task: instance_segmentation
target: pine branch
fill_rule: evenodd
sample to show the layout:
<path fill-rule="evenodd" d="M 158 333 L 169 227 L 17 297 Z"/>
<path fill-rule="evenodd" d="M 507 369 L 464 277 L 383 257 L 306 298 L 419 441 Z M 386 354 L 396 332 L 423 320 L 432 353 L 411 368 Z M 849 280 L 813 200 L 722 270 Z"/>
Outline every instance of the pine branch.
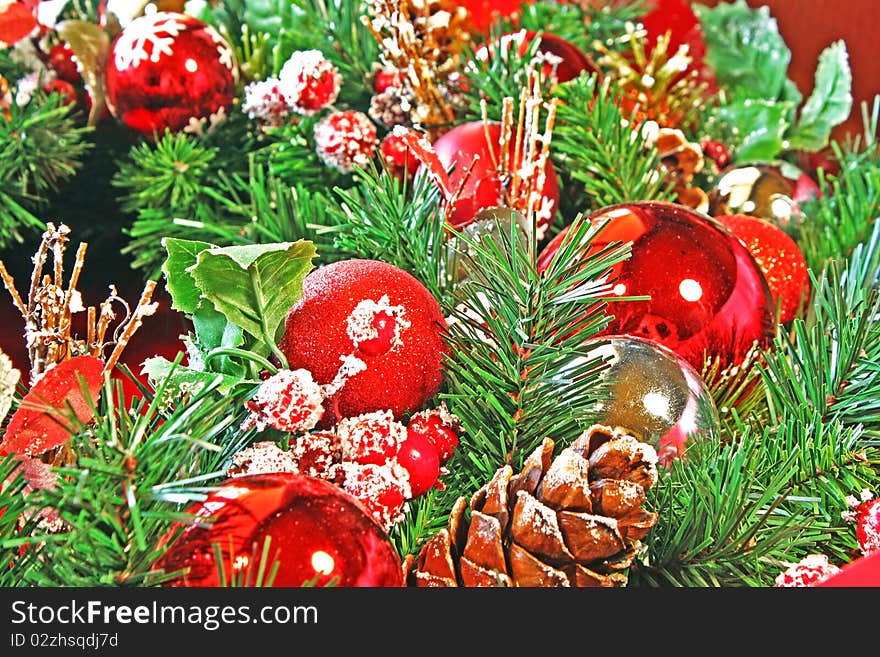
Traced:
<path fill-rule="evenodd" d="M 334 229 L 334 245 L 339 251 L 353 256 L 381 260 L 406 270 L 422 282 L 441 303 L 449 298 L 450 285 L 448 264 L 450 255 L 444 222 L 438 211 L 440 204 L 440 191 L 424 171 L 417 174 L 411 190 L 391 173 L 372 164 L 369 168 L 356 174 L 356 185 L 348 190 L 337 188 L 327 210 L 337 225 Z"/>
<path fill-rule="evenodd" d="M 0 586 L 7 587 L 19 585 L 19 570 L 29 558 L 27 551 L 22 554 L 19 541 L 30 535 L 37 523 L 37 516 L 26 522 L 22 522 L 23 515 L 27 509 L 25 498 L 28 483 L 20 466 L 20 461 L 13 455 L 0 458 L 0 531 L 0 562 L 7 567 L 0 568 Z M 14 568 L 5 565 L 17 564 Z"/>
<path fill-rule="evenodd" d="M 635 110 L 632 116 L 624 117 L 620 111 L 621 93 L 615 85 L 607 81 L 599 83 L 597 75 L 581 77 L 559 86 L 557 94 L 560 100 L 553 142 L 553 154 L 558 170 L 567 172 L 573 183 L 582 186 L 582 207 L 596 208 L 614 204 L 643 200 L 672 200 L 671 187 L 659 173 L 660 159 L 655 147 L 647 147 L 641 135 L 641 125 L 634 120 Z"/>
<path fill-rule="evenodd" d="M 209 482 L 224 475 L 224 467 L 230 456 L 253 437 L 238 428 L 244 416 L 229 409 L 242 407 L 241 401 L 217 394 L 215 385 L 208 385 L 182 398 L 166 399 L 163 386 L 126 406 L 121 384 L 110 382 L 104 386 L 94 425 L 78 423 L 70 444 L 70 453 L 76 458 L 72 465 L 57 469 L 60 484 L 53 490 L 42 490 L 27 499 L 36 509 L 46 505 L 56 510 L 67 527 L 62 533 L 31 536 L 27 541 L 32 545 L 43 544 L 37 553 L 19 572 L 23 583 L 32 585 L 97 586 L 112 585 L 135 586 L 161 584 L 166 576 L 151 570 L 165 548 L 157 543 L 177 521 L 187 519 L 180 505 L 204 498 Z M 17 541 L 9 540 L 6 547 L 14 547 Z"/>
<path fill-rule="evenodd" d="M 805 203 L 803 211 L 808 220 L 799 226 L 797 238 L 812 272 L 819 273 L 828 261 L 847 255 L 856 245 L 868 238 L 875 220 L 880 216 L 880 147 L 877 140 L 878 121 L 880 117 L 880 96 L 875 96 L 870 114 L 866 103 L 861 106 L 864 125 L 864 137 L 843 145 L 832 141 L 832 149 L 840 164 L 838 175 L 826 177 L 821 170 L 819 181 L 822 197 Z"/>
<path fill-rule="evenodd" d="M 266 137 L 267 143 L 259 148 L 258 155 L 259 161 L 268 164 L 270 173 L 290 185 L 300 185 L 322 190 L 338 185 L 347 186 L 351 185 L 351 176 L 342 174 L 324 164 L 317 155 L 311 136 L 318 117 L 308 117 L 268 131 Z"/>

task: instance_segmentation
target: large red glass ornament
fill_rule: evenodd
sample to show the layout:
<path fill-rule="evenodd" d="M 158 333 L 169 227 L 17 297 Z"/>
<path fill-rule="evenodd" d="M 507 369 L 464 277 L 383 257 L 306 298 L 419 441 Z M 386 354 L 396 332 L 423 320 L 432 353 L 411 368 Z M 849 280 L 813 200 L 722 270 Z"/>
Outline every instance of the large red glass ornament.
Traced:
<path fill-rule="evenodd" d="M 764 274 L 774 301 L 774 305 L 779 304 L 779 322 L 785 323 L 795 318 L 801 305 L 809 295 L 810 285 L 805 258 L 798 245 L 784 230 L 774 223 L 754 216 L 737 214 L 716 216 L 715 218 L 724 225 L 745 244 Z"/>
<path fill-rule="evenodd" d="M 107 63 L 106 82 L 107 100 L 111 113 L 124 124 L 145 135 L 164 132 L 166 128 L 174 132 L 184 129 L 198 133 L 205 132 L 224 119 L 234 99 L 238 74 L 232 49 L 214 28 L 193 17 L 173 12 L 158 12 L 138 18 L 130 23 L 114 41 Z"/>
<path fill-rule="evenodd" d="M 266 539 L 270 538 L 268 568 L 277 562 L 278 569 L 272 585 L 276 587 L 324 586 L 332 584 L 343 587 L 402 586 L 401 561 L 386 534 L 353 497 L 338 487 L 322 480 L 289 473 L 274 473 L 240 477 L 229 480 L 203 502 L 194 504 L 188 513 L 213 522 L 209 525 L 195 524 L 188 525 L 155 566 L 167 572 L 188 569 L 188 573 L 173 581 L 174 586 L 201 587 L 219 586 L 219 569 L 214 556 L 214 543 L 220 546 L 227 583 L 256 572 Z"/>
<path fill-rule="evenodd" d="M 585 256 L 595 254 L 610 243 L 632 243 L 632 256 L 613 268 L 614 285 L 612 294 L 620 297 L 649 295 L 648 301 L 621 301 L 610 304 L 608 311 L 614 317 L 604 334 L 644 337 L 669 347 L 701 371 L 707 356 L 717 359 L 723 366 L 741 362 L 755 343 L 767 347 L 775 333 L 776 323 L 773 302 L 763 275 L 745 246 L 718 222 L 693 210 L 673 203 L 645 201 L 608 207 L 586 217 L 599 231 L 585 248 Z M 540 255 L 539 268 L 547 268 L 568 233 L 566 228 L 551 241 Z"/>
<path fill-rule="evenodd" d="M 448 168 L 454 164 L 455 168 L 449 177 L 449 188 L 454 191 L 461 189 L 454 206 L 447 216 L 448 223 L 454 227 L 459 228 L 471 222 L 480 209 L 508 205 L 501 179 L 495 163 L 500 156 L 501 124 L 490 123 L 487 128 L 482 121 L 474 121 L 457 126 L 437 139 L 433 147 L 444 168 Z M 545 181 L 540 191 L 553 205 L 546 215 L 536 217 L 539 237 L 551 223 L 558 207 L 560 194 L 558 179 L 552 164 L 548 159 L 545 169 Z M 516 149 L 510 148 L 509 170 L 517 170 L 519 163 L 514 162 Z M 480 159 L 471 167 L 475 157 Z M 490 149 L 487 133 L 492 145 Z"/>

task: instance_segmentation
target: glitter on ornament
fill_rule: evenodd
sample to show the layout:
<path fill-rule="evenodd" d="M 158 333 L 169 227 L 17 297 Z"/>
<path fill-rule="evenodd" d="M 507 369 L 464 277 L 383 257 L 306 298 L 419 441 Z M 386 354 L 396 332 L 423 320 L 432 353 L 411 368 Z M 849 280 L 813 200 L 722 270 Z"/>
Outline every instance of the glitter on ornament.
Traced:
<path fill-rule="evenodd" d="M 243 431 L 255 427 L 262 432 L 269 425 L 281 431 L 294 433 L 308 431 L 315 427 L 324 414 L 323 402 L 324 398 L 320 387 L 314 380 L 311 373 L 304 368 L 294 370 L 282 370 L 262 382 L 253 399 L 245 403 L 251 414 L 242 425 Z"/>
<path fill-rule="evenodd" d="M 818 554 L 812 554 L 805 557 L 799 562 L 791 566 L 775 578 L 775 586 L 785 588 L 808 587 L 816 586 L 830 577 L 840 572 L 840 568 L 830 563 L 826 555 Z"/>
<path fill-rule="evenodd" d="M 214 28 L 191 16 L 173 12 L 157 12 L 139 17 L 131 22 L 113 42 L 108 60 L 105 79 L 108 107 L 113 116 L 129 127 L 147 136 L 167 130 L 176 132 L 186 128 L 191 132 L 200 133 L 212 128 L 224 118 L 235 97 L 238 72 L 232 49 Z"/>
<path fill-rule="evenodd" d="M 336 429 L 341 446 L 343 458 L 363 464 L 382 465 L 396 454 L 401 444 L 408 437 L 404 425 L 394 420 L 392 411 L 384 410 L 342 419 Z"/>
<path fill-rule="evenodd" d="M 290 108 L 279 87 L 279 80 L 274 77 L 261 81 L 250 82 L 244 89 L 244 99 L 242 105 L 242 110 L 248 117 L 257 121 L 264 127 L 277 127 L 283 125 L 290 115 Z"/>
<path fill-rule="evenodd" d="M 314 137 L 318 155 L 326 165 L 335 168 L 343 173 L 351 173 L 355 166 L 365 168 L 374 155 L 379 143 L 375 126 L 365 114 L 354 110 L 348 110 L 333 113 L 325 117 L 314 126 Z"/>
<path fill-rule="evenodd" d="M 343 466 L 345 473 L 345 479 L 342 488 L 360 502 L 378 524 L 387 532 L 403 518 L 403 508 L 406 501 L 413 497 L 409 482 L 409 473 L 394 459 L 380 465 L 369 463 L 345 462 Z"/>
<path fill-rule="evenodd" d="M 842 512 L 842 516 L 845 520 L 857 523 L 856 537 L 862 555 L 866 556 L 880 549 L 880 499 L 875 499 L 874 495 L 869 489 L 863 489 L 858 500 L 853 496 L 847 496 L 846 501 L 852 510 Z"/>
<path fill-rule="evenodd" d="M 341 88 L 342 78 L 337 68 L 326 58 L 320 50 L 295 51 L 285 63 L 280 71 L 278 87 L 290 108 L 300 115 L 311 116 L 335 102 Z"/>

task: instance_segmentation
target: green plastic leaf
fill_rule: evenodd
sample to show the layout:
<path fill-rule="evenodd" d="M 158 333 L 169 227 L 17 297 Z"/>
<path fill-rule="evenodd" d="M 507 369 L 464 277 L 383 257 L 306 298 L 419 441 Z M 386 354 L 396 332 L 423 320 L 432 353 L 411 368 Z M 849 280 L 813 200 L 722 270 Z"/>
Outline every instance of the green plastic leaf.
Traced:
<path fill-rule="evenodd" d="M 12 361 L 6 354 L 0 351 L 0 422 L 4 420 L 13 402 L 15 390 L 20 378 L 20 372 L 14 368 Z"/>
<path fill-rule="evenodd" d="M 172 238 L 163 238 L 162 243 L 169 255 L 161 267 L 166 279 L 166 287 L 172 299 L 172 308 L 188 314 L 194 313 L 202 297 L 201 292 L 197 286 L 192 274 L 187 270 L 195 265 L 199 253 L 215 246 L 207 242 L 187 240 Z"/>
<path fill-rule="evenodd" d="M 311 241 L 300 240 L 295 242 L 260 245 L 249 245 L 207 249 L 198 254 L 196 264 L 189 269 L 202 293 L 228 321 L 238 326 L 261 342 L 276 344 L 283 321 L 290 308 L 302 297 L 302 281 L 313 266 L 312 261 L 316 254 L 315 246 Z"/>
<path fill-rule="evenodd" d="M 847 119 L 852 107 L 852 77 L 846 45 L 843 41 L 837 41 L 823 50 L 820 56 L 815 75 L 814 89 L 802 109 L 799 121 L 789 139 L 791 148 L 818 151 L 825 147 L 828 143 L 832 129 Z"/>
<path fill-rule="evenodd" d="M 743 94 L 749 97 L 770 100 L 780 99 L 789 90 L 787 72 L 791 57 L 791 53 L 779 32 L 776 19 L 771 16 L 767 6 L 752 9 L 742 0 L 735 2 L 723 2 L 712 8 L 697 4 L 693 7 L 700 21 L 707 48 L 705 60 L 714 71 L 718 85 L 729 90 L 736 96 Z"/>
<path fill-rule="evenodd" d="M 213 350 L 219 348 L 234 348 L 243 345 L 243 333 L 242 328 L 229 322 L 224 315 L 215 310 L 213 304 L 203 299 L 199 304 L 192 316 L 193 325 L 197 338 L 197 347 L 205 356 Z M 244 376 L 245 368 L 224 355 L 211 362 L 209 367 L 206 371 L 218 372 L 234 376 Z"/>
<path fill-rule="evenodd" d="M 163 382 L 167 382 L 165 389 L 166 393 L 176 397 L 185 394 L 195 394 L 219 378 L 217 389 L 221 394 L 226 394 L 238 385 L 255 385 L 260 381 L 252 381 L 241 377 L 211 372 L 206 372 L 193 369 L 174 363 L 161 356 L 157 356 L 148 359 L 143 363 L 141 373 L 148 377 L 153 386 L 157 387 Z"/>
<path fill-rule="evenodd" d="M 766 101 L 754 99 L 746 99 L 717 108 L 716 117 L 722 122 L 727 123 L 733 127 L 737 142 L 733 157 L 735 163 L 754 163 L 771 161 L 783 150 L 785 133 L 790 124 L 787 117 L 791 108 L 791 103 Z"/>
<path fill-rule="evenodd" d="M 61 22 L 54 26 L 60 38 L 67 42 L 76 57 L 81 75 L 90 92 L 92 103 L 89 114 L 88 125 L 92 126 L 96 125 L 103 112 L 106 102 L 106 94 L 104 88 L 104 74 L 111 43 L 108 33 L 98 25 L 87 21 L 70 19 Z"/>

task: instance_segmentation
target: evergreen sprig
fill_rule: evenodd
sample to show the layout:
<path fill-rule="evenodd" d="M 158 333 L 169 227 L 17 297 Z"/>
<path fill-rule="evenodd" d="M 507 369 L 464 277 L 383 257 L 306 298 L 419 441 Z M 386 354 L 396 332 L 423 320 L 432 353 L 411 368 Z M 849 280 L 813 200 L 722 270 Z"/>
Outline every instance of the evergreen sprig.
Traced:
<path fill-rule="evenodd" d="M 597 75 L 582 76 L 559 86 L 556 93 L 560 100 L 552 146 L 553 158 L 558 170 L 565 172 L 574 185 L 581 188 L 581 208 L 597 208 L 618 203 L 649 200 L 672 200 L 672 192 L 669 184 L 660 173 L 660 158 L 656 148 L 647 145 L 641 134 L 641 124 L 635 120 L 635 110 L 631 116 L 623 116 L 620 107 L 622 94 L 616 85 L 607 80 L 600 82 Z"/>
<path fill-rule="evenodd" d="M 6 246 L 13 240 L 22 241 L 22 229 L 40 229 L 44 224 L 35 214 L 46 207 L 53 194 L 82 167 L 82 158 L 92 145 L 86 138 L 91 129 L 83 125 L 73 108 L 57 93 L 45 94 L 37 91 L 29 101 L 21 106 L 14 102 L 9 106 L 9 119 L 0 114 L 0 209 L 0 247 Z"/>
<path fill-rule="evenodd" d="M 173 531 L 174 523 L 188 518 L 182 505 L 204 497 L 212 482 L 225 474 L 223 469 L 232 453 L 243 447 L 252 436 L 239 430 L 242 418 L 239 402 L 218 394 L 212 384 L 179 399 L 167 399 L 162 385 L 152 394 L 146 389 L 127 406 L 121 382 L 109 381 L 104 386 L 93 424 L 86 425 L 71 417 L 75 431 L 71 438 L 69 453 L 75 455 L 74 463 L 56 469 L 60 481 L 54 489 L 43 489 L 27 497 L 34 510 L 50 505 L 66 524 L 62 533 L 31 536 L 26 542 L 41 546 L 34 557 L 23 562 L 17 573 L 24 583 L 39 586 L 139 586 L 159 584 L 171 575 L 153 569 L 166 547 L 158 539 Z M 7 539 L 2 545 L 8 549 L 22 544 L 26 539 Z"/>
<path fill-rule="evenodd" d="M 28 509 L 25 496 L 27 491 L 28 482 L 23 473 L 19 459 L 12 454 L 0 458 L 0 521 L 0 537 L 4 537 L 5 541 L 0 541 L 0 561 L 6 566 L 0 569 L 0 586 L 6 587 L 20 585 L 20 577 L 18 569 L 30 558 L 27 550 L 22 555 L 21 544 L 14 541 L 25 539 L 33 532 L 37 524 L 38 516 L 34 515 L 30 520 L 23 522 L 24 514 Z M 8 564 L 19 564 L 10 568 Z"/>

